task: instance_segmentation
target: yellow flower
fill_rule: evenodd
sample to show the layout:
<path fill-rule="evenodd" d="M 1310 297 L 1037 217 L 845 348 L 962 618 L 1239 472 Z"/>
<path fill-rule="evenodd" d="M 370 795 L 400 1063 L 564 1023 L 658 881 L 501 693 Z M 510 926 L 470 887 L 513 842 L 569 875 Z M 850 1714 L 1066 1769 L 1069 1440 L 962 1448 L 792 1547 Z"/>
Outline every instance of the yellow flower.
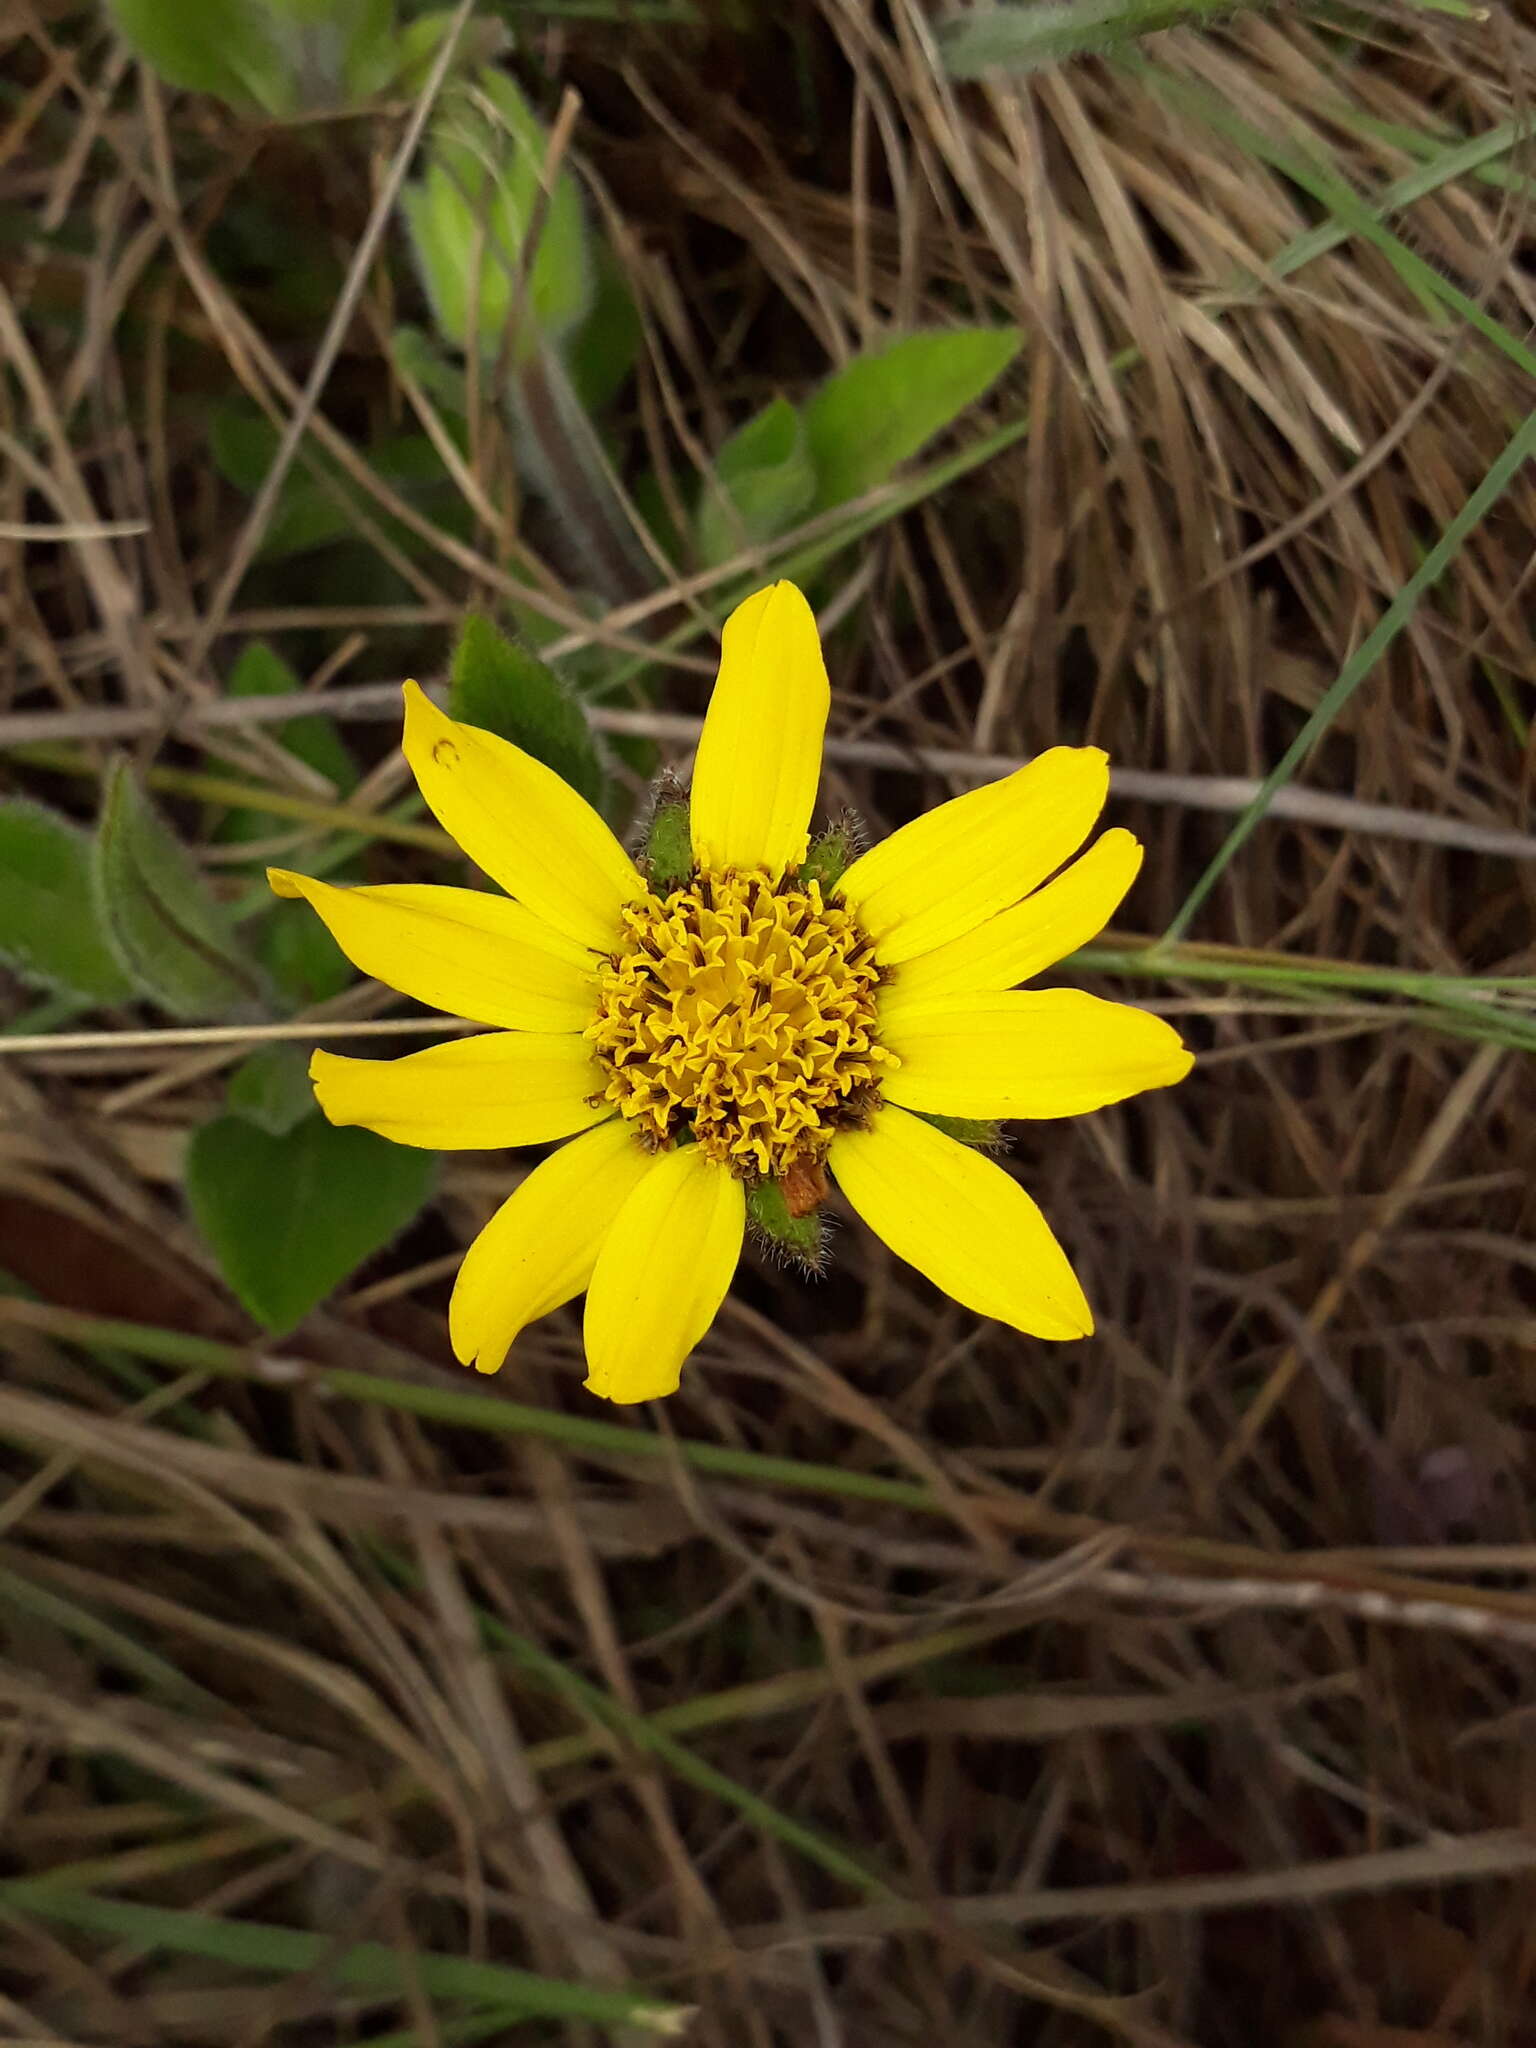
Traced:
<path fill-rule="evenodd" d="M 1107 796 L 1107 759 L 1099 749 L 1061 747 L 905 826 L 838 874 L 806 855 L 830 693 L 812 612 L 796 587 L 782 582 L 747 599 L 729 619 L 691 785 L 692 872 L 659 895 L 597 814 L 552 771 L 498 736 L 453 721 L 408 683 L 403 748 L 429 807 L 504 896 L 419 884 L 345 889 L 273 869 L 274 890 L 310 902 L 358 968 L 427 1005 L 499 1028 L 385 1062 L 315 1052 L 311 1077 L 326 1116 L 409 1145 L 492 1149 L 571 1140 L 531 1170 L 470 1247 L 454 1289 L 449 1326 L 459 1360 L 493 1373 L 524 1326 L 584 1291 L 588 1388 L 625 1404 L 668 1394 L 720 1306 L 740 1254 L 751 1191 L 776 1182 L 793 1216 L 815 1208 L 830 1174 L 858 1215 L 899 1255 L 968 1308 L 1041 1338 L 1090 1334 L 1093 1318 L 1070 1265 L 1032 1199 L 1008 1172 L 928 1119 L 1044 1119 L 1079 1114 L 1184 1077 L 1192 1057 L 1162 1019 L 1076 991 L 1017 988 L 1101 930 L 1137 874 L 1142 848 L 1125 830 L 1109 830 L 1074 861 Z"/>

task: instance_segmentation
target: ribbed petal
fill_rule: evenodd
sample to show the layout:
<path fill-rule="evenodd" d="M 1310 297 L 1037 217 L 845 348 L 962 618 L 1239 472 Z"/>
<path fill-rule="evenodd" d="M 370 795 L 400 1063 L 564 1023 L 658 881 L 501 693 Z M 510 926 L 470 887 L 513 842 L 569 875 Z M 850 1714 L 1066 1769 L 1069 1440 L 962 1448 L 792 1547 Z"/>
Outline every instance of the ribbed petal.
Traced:
<path fill-rule="evenodd" d="M 1107 756 L 1097 748 L 1056 747 L 1006 778 L 951 800 L 907 824 L 857 860 L 844 874 L 838 891 L 877 944 L 878 956 L 886 964 L 905 962 L 962 936 L 1029 893 L 1078 849 L 1101 811 L 1108 789 Z"/>
<path fill-rule="evenodd" d="M 695 859 L 707 869 L 761 868 L 776 876 L 803 860 L 818 782 L 830 693 L 814 615 L 797 587 L 782 581 L 746 599 L 725 623 L 720 667 L 697 752 L 691 791 L 691 829 Z"/>
<path fill-rule="evenodd" d="M 868 1129 L 839 1135 L 830 1150 L 831 1171 L 854 1209 L 891 1250 L 966 1307 L 1038 1337 L 1063 1341 L 1092 1334 L 1092 1315 L 1073 1270 L 1033 1200 L 1002 1167 L 896 1107 L 878 1111 Z"/>
<path fill-rule="evenodd" d="M 342 888 L 276 868 L 267 869 L 269 884 L 280 897 L 305 899 L 320 916 L 344 952 L 361 971 L 431 1007 L 490 1025 L 537 1031 L 578 1031 L 589 1023 L 597 1010 L 596 956 L 509 898 L 465 889 L 413 884 Z"/>
<path fill-rule="evenodd" d="M 425 801 L 466 855 L 509 894 L 572 939 L 605 953 L 617 943 L 620 907 L 644 894 L 644 882 L 610 830 L 594 810 L 551 769 L 499 736 L 450 719 L 413 683 L 406 683 L 404 750 Z"/>
<path fill-rule="evenodd" d="M 882 1014 L 879 1034 L 902 1064 L 881 1080 L 885 1098 L 915 1110 L 979 1119 L 1050 1119 L 1088 1112 L 1148 1089 L 1174 1084 L 1188 1073 L 1194 1059 L 1170 1025 L 1150 1013 L 1073 990 L 1018 991 L 903 1005 L 889 1023 Z"/>
<path fill-rule="evenodd" d="M 709 1327 L 727 1291 L 741 1251 L 745 1220 L 744 1186 L 692 1145 L 658 1156 L 620 1210 L 601 1249 L 589 1287 L 584 1319 L 589 1391 L 624 1405 L 676 1392 L 685 1360 Z"/>
<path fill-rule="evenodd" d="M 882 1011 L 894 1017 L 906 1003 L 1013 988 L 1067 956 L 1102 932 L 1136 877 L 1142 861 L 1142 846 L 1128 831 L 1118 828 L 1108 831 L 1062 873 L 1017 904 L 993 916 L 967 934 L 901 965 Z"/>
<path fill-rule="evenodd" d="M 309 1070 L 321 1109 L 336 1125 L 360 1124 L 398 1143 L 430 1149 L 487 1149 L 546 1142 L 570 1136 L 612 1115 L 610 1105 L 592 1106 L 586 1098 L 600 1092 L 604 1083 L 585 1038 L 576 1034 L 506 1032 L 453 1040 L 396 1060 L 364 1060 L 316 1051 Z"/>
<path fill-rule="evenodd" d="M 475 1238 L 461 1267 L 450 1304 L 450 1338 L 459 1361 L 489 1375 L 499 1370 L 514 1339 L 526 1325 L 572 1299 L 588 1285 L 602 1243 L 619 1210 L 652 1164 L 627 1127 L 613 1118 L 563 1146 L 534 1168 Z"/>

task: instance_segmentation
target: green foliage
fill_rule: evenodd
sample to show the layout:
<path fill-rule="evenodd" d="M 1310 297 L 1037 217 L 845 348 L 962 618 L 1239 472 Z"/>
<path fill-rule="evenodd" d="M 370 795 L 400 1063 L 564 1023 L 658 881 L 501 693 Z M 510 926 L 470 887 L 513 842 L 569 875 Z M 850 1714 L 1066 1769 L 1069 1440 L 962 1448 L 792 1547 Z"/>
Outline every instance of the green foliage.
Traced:
<path fill-rule="evenodd" d="M 317 917 L 297 915 L 286 906 L 276 905 L 263 921 L 256 945 L 262 965 L 282 996 L 294 1005 L 308 1006 L 330 1000 L 354 983 L 357 973 L 329 931 Z"/>
<path fill-rule="evenodd" d="M 833 508 L 876 488 L 987 391 L 1020 352 L 1021 336 L 1012 327 L 960 327 L 912 334 L 858 358 L 830 376 L 798 410 L 781 395 L 734 433 L 717 455 L 714 474 L 704 481 L 694 522 L 694 552 L 703 566 L 716 567 L 747 545 L 762 545 L 788 530 L 802 517 Z"/>
<path fill-rule="evenodd" d="M 226 1099 L 228 1110 L 273 1137 L 282 1136 L 314 1112 L 314 1095 L 308 1076 L 308 1061 L 303 1049 L 292 1043 L 278 1043 L 260 1047 L 237 1066 L 228 1080 Z"/>
<path fill-rule="evenodd" d="M 435 339 L 424 328 L 403 322 L 395 328 L 390 338 L 390 354 L 399 374 L 414 381 L 446 421 L 457 422 L 462 419 L 466 402 L 465 378 L 461 367 L 444 353 Z"/>
<path fill-rule="evenodd" d="M 579 188 L 568 168 L 559 168 L 546 198 L 543 182 L 549 140 L 511 77 L 485 68 L 473 81 L 446 95 L 434 128 L 424 177 L 402 195 L 407 227 L 438 330 L 466 353 L 472 346 L 493 363 L 508 349 L 513 364 L 527 358 L 540 343 L 557 344 L 585 319 L 593 304 L 594 276 Z"/>
<path fill-rule="evenodd" d="M 90 839 L 57 813 L 23 798 L 0 801 L 0 958 L 31 982 L 97 1001 L 119 1001 L 133 994 L 133 985 L 104 937 L 90 885 Z"/>
<path fill-rule="evenodd" d="M 259 547 L 257 560 L 278 561 L 355 537 L 356 527 L 347 507 L 354 487 L 343 483 L 340 497 L 307 464 L 320 463 L 324 476 L 340 482 L 339 472 L 306 446 L 303 467 L 295 465 L 285 477 Z M 209 422 L 209 444 L 215 467 L 224 479 L 247 496 L 256 495 L 278 450 L 280 431 L 252 404 L 239 400 L 216 407 Z M 428 501 L 439 524 L 454 530 L 452 511 L 461 506 L 436 447 L 424 433 L 385 436 L 366 449 L 368 462 L 377 475 L 403 498 Z M 421 540 L 395 519 L 381 518 L 378 524 L 392 542 L 406 552 L 420 552 Z"/>
<path fill-rule="evenodd" d="M 640 318 L 623 271 L 606 242 L 598 238 L 592 243 L 593 287 L 591 308 L 569 338 L 564 352 L 571 383 L 579 401 L 589 415 L 597 416 L 616 398 L 635 365 L 642 333 Z"/>
<path fill-rule="evenodd" d="M 434 1155 L 395 1145 L 361 1128 L 332 1126 L 316 1111 L 281 1133 L 260 1126 L 247 1111 L 217 1118 L 194 1133 L 187 1155 L 186 1191 L 193 1214 L 230 1287 L 256 1321 L 275 1334 L 286 1334 L 360 1264 L 408 1226 L 430 1193 L 435 1167 Z"/>
<path fill-rule="evenodd" d="M 662 2002 L 637 1989 L 593 1985 L 538 1975 L 511 1966 L 454 1953 L 402 1952 L 397 1944 L 367 1942 L 341 1946 L 333 1929 L 319 1932 L 108 1897 L 44 1880 L 0 1879 L 0 1908 L 85 1931 L 137 1951 L 193 1957 L 220 1967 L 298 1981 L 327 1982 L 392 2002 L 422 1994 L 496 2009 L 508 2030 L 520 2019 L 583 2022 L 606 2028 L 642 2028 L 661 2037 L 682 2038 L 692 2014 L 687 2008 Z"/>
<path fill-rule="evenodd" d="M 815 510 L 823 510 L 859 496 L 888 480 L 895 470 L 983 395 L 1015 359 L 1022 344 L 1018 329 L 1010 327 L 963 327 L 910 334 L 879 351 L 862 355 L 826 380 L 803 407 L 804 426 L 816 476 Z"/>
<path fill-rule="evenodd" d="M 146 994 L 174 1015 L 191 1019 L 222 1016 L 263 993 L 259 974 L 239 950 L 224 914 L 208 893 L 195 864 L 148 801 L 125 761 L 119 759 L 108 773 L 91 864 L 91 890 L 101 929 L 123 968 Z"/>
<path fill-rule="evenodd" d="M 323 714 L 305 714 L 268 729 L 285 749 L 327 780 L 338 795 L 348 795 L 357 784 L 357 769 L 334 721 Z M 284 660 L 264 642 L 252 641 L 242 650 L 226 683 L 226 693 L 232 697 L 292 695 L 301 689 L 300 679 Z M 272 816 L 254 809 L 211 807 L 214 837 L 223 844 L 268 840 L 273 830 Z M 238 772 L 237 764 L 222 762 L 215 752 L 209 757 L 217 764 Z"/>
<path fill-rule="evenodd" d="M 1007 5 L 957 18 L 940 31 L 940 49 L 945 67 L 952 77 L 973 78 L 993 68 L 1016 74 L 1027 73 L 1090 53 L 1112 51 L 1144 35 L 1185 24 L 1228 18 L 1241 9 L 1239 0 L 1152 0 L 1034 0 L 1029 6 Z"/>
<path fill-rule="evenodd" d="M 716 458 L 715 476 L 706 479 L 696 518 L 695 545 L 702 566 L 713 567 L 735 555 L 745 545 L 761 544 L 785 531 L 811 507 L 817 493 L 817 479 L 801 415 L 781 395 L 739 429 L 723 445 Z"/>
<path fill-rule="evenodd" d="M 358 782 L 357 767 L 333 719 L 321 713 L 299 715 L 280 724 L 276 735 L 285 749 L 327 780 L 340 795 L 350 794 Z M 297 694 L 302 686 L 293 668 L 264 641 L 248 641 L 234 665 L 225 688 L 229 696 L 243 698 Z"/>
<path fill-rule="evenodd" d="M 818 1212 L 798 1218 L 791 1214 L 783 1189 L 777 1181 L 766 1180 L 747 1190 L 747 1217 L 754 1231 L 770 1250 L 814 1274 L 822 1272 L 825 1261 L 825 1226 Z"/>
<path fill-rule="evenodd" d="M 443 40 L 452 25 L 456 9 L 442 8 L 430 11 L 403 25 L 395 38 L 393 90 L 408 98 L 414 99 L 426 86 Z M 478 16 L 464 25 L 453 61 L 456 68 L 464 70 L 486 64 L 501 55 L 510 40 L 502 23 Z"/>
<path fill-rule="evenodd" d="M 234 107 L 284 120 L 309 111 L 355 104 L 386 86 L 399 61 L 392 0 L 107 0 L 123 38 L 172 85 L 213 94 Z"/>
<path fill-rule="evenodd" d="M 473 613 L 466 618 L 452 664 L 450 707 L 453 716 L 508 739 L 553 769 L 593 805 L 601 804 L 605 781 L 603 767 L 582 707 L 555 671 L 526 649 L 505 638 L 488 619 Z"/>

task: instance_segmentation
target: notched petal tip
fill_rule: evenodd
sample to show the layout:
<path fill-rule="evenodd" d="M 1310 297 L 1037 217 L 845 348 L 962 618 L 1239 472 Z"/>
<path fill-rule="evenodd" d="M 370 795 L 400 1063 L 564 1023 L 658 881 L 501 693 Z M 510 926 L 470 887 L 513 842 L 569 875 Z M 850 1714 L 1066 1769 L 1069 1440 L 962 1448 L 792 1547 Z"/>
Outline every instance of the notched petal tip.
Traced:
<path fill-rule="evenodd" d="M 337 1123 L 341 1121 L 333 1112 L 333 1089 L 349 1062 L 345 1056 L 334 1055 L 318 1047 L 311 1053 L 308 1074 L 315 1096 L 317 1105 L 330 1122 Z"/>
<path fill-rule="evenodd" d="M 1177 1052 L 1170 1052 L 1170 1070 L 1167 1080 L 1158 1085 L 1169 1086 L 1176 1085 L 1184 1080 L 1193 1069 L 1196 1063 L 1196 1054 L 1181 1040 L 1177 1040 Z"/>

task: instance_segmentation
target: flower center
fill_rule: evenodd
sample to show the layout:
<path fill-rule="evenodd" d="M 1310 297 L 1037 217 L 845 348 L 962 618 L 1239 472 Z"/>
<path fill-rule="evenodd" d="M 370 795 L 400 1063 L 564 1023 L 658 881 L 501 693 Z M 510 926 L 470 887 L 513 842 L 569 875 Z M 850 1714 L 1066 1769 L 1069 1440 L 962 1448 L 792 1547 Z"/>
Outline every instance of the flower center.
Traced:
<path fill-rule="evenodd" d="M 735 873 L 699 876 L 691 885 L 632 903 L 623 911 L 627 940 L 602 981 L 598 1016 L 587 1032 L 608 1079 L 604 1094 L 652 1145 L 665 1146 L 687 1129 L 709 1156 L 745 1177 L 783 1174 L 798 1163 L 819 1161 L 836 1130 L 861 1121 L 875 1101 L 879 1070 L 897 1063 L 874 1039 L 876 991 L 881 977 L 871 943 L 846 909 L 824 903 L 819 883 Z"/>

